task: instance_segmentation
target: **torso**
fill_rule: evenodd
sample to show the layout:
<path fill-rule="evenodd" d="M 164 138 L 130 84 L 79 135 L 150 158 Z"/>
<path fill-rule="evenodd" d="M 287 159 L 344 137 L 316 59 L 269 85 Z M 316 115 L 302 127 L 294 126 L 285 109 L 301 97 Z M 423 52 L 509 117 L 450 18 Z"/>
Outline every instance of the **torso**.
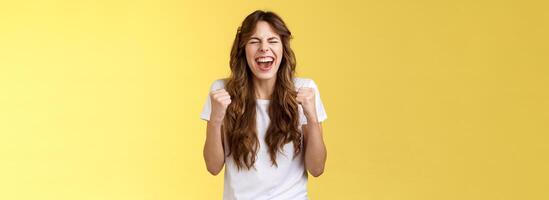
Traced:
<path fill-rule="evenodd" d="M 238 170 L 234 161 L 230 156 L 225 159 L 225 175 L 223 199 L 227 200 L 232 199 L 252 199 L 256 200 L 269 199 L 288 199 L 297 200 L 308 199 L 307 194 L 307 173 L 304 167 L 303 152 L 294 157 L 294 144 L 290 142 L 283 147 L 282 152 L 279 152 L 276 159 L 278 167 L 272 165 L 264 138 L 270 121 L 268 113 L 268 107 L 271 100 L 259 99 L 256 102 L 256 117 L 257 131 L 259 142 L 259 149 L 257 153 L 257 157 L 253 168 L 249 170 L 245 169 Z M 307 86 L 308 79 L 294 78 L 294 84 L 297 89 L 302 86 Z M 305 121 L 301 106 L 299 107 L 300 117 L 300 122 Z M 225 152 L 229 152 L 227 146 L 225 141 Z"/>

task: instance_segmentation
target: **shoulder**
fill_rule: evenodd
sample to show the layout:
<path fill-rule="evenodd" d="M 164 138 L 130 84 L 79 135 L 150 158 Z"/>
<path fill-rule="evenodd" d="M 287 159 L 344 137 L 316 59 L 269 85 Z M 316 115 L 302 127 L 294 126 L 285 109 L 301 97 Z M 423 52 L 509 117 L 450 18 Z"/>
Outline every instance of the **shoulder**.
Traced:
<path fill-rule="evenodd" d="M 298 77 L 294 77 L 294 86 L 297 90 L 298 89 L 301 87 L 306 87 L 317 88 L 316 84 L 313 79 L 309 78 Z M 210 88 L 210 91 L 216 91 L 214 90 L 224 89 L 227 81 L 227 78 L 223 78 L 225 79 L 218 79 L 213 81 Z"/>
<path fill-rule="evenodd" d="M 294 77 L 294 85 L 296 89 L 300 88 L 301 87 L 308 87 L 315 88 L 317 87 L 316 84 L 313 79 L 307 78 L 298 77 Z"/>
<path fill-rule="evenodd" d="M 210 87 L 210 91 L 216 91 L 214 90 L 224 89 L 225 87 L 225 86 L 227 79 L 218 79 L 213 81 Z"/>

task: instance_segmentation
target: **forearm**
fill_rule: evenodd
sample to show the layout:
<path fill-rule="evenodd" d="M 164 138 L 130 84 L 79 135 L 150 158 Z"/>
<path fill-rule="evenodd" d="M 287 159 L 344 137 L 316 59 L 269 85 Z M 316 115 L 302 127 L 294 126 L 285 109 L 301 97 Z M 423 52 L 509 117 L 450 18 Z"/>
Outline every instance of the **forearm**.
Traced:
<path fill-rule="evenodd" d="M 213 175 L 217 175 L 221 170 L 223 166 L 225 157 L 224 152 L 221 134 L 221 123 L 217 122 L 209 121 L 207 124 L 207 134 L 203 152 L 206 165 L 209 172 Z"/>
<path fill-rule="evenodd" d="M 308 122 L 305 129 L 306 133 L 305 142 L 305 165 L 307 169 L 314 177 L 318 177 L 323 173 L 327 155 L 327 151 L 323 140 L 322 129 L 320 123 L 315 120 L 308 120 Z"/>

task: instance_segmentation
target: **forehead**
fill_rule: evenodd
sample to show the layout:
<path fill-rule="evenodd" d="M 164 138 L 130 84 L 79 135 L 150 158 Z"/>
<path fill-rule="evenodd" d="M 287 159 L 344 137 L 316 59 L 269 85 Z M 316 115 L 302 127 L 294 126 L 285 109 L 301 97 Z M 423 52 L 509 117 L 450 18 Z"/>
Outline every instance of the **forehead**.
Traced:
<path fill-rule="evenodd" d="M 263 38 L 269 38 L 273 37 L 280 38 L 279 34 L 277 34 L 270 24 L 268 22 L 264 21 L 258 21 L 256 25 L 253 32 L 252 37 Z"/>

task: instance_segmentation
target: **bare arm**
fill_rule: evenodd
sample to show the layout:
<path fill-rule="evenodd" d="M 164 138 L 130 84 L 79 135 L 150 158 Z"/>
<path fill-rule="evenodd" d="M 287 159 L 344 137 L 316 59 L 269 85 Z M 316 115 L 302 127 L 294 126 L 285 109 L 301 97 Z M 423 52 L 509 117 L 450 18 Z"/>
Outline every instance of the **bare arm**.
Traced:
<path fill-rule="evenodd" d="M 301 126 L 304 133 L 305 161 L 305 166 L 306 168 L 312 176 L 317 177 L 323 173 L 327 156 L 327 151 L 323 139 L 322 127 L 320 123 L 315 120 L 308 120 L 308 124 Z"/>
<path fill-rule="evenodd" d="M 212 110 L 210 115 L 210 119 L 207 124 L 207 134 L 203 152 L 204 158 L 206 165 L 207 169 L 212 175 L 216 175 L 220 172 L 223 167 L 225 161 L 225 157 L 223 145 L 223 134 L 221 130 L 222 125 L 226 110 L 228 106 L 231 102 L 230 95 L 223 89 L 219 89 L 221 90 L 214 91 L 210 94 Z"/>
<path fill-rule="evenodd" d="M 224 163 L 224 158 L 225 160 L 223 145 L 222 140 L 221 123 L 212 121 L 208 121 L 206 130 L 207 134 L 203 152 L 206 165 L 207 169 L 212 175 L 216 175 L 222 170 Z"/>
<path fill-rule="evenodd" d="M 305 166 L 307 170 L 312 176 L 317 177 L 323 173 L 327 156 L 326 148 L 323 140 L 323 136 L 322 127 L 320 122 L 318 122 L 317 114 L 315 106 L 315 92 L 313 88 L 299 88 L 296 100 L 302 105 L 305 115 L 307 119 L 307 124 L 302 126 L 302 130 L 304 135 L 305 161 Z"/>

